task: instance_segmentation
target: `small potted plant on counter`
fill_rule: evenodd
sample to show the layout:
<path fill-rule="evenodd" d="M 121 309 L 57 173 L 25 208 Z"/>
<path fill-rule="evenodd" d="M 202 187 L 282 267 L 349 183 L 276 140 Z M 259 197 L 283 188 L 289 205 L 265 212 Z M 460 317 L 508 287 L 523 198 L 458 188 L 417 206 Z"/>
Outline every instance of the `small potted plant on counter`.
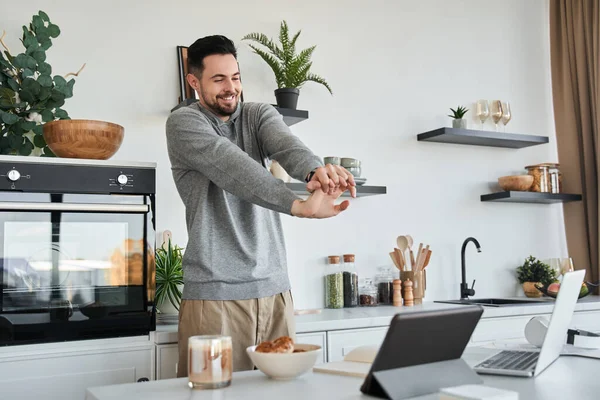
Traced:
<path fill-rule="evenodd" d="M 459 105 L 456 109 L 450 108 L 452 114 L 447 115 L 452 118 L 453 118 L 452 125 L 453 128 L 459 128 L 466 129 L 467 127 L 467 120 L 463 118 L 464 116 L 469 110 L 464 107 L 460 106 Z"/>
<path fill-rule="evenodd" d="M 517 277 L 521 285 L 522 283 L 523 291 L 527 297 L 541 297 L 542 293 L 536 288 L 536 285 L 542 285 L 546 286 L 557 281 L 556 271 L 553 268 L 530 255 L 528 258 L 526 258 L 523 264 L 517 268 Z"/>
<path fill-rule="evenodd" d="M 328 83 L 320 76 L 309 71 L 312 66 L 311 58 L 316 46 L 312 46 L 297 53 L 295 45 L 301 31 L 297 31 L 291 39 L 289 33 L 288 26 L 285 20 L 281 22 L 279 37 L 280 46 L 270 39 L 265 34 L 259 33 L 251 33 L 243 37 L 242 40 L 251 40 L 265 47 L 266 51 L 249 44 L 249 46 L 271 67 L 274 73 L 278 89 L 275 90 L 277 105 L 282 108 L 296 109 L 299 93 L 299 89 L 308 81 L 316 82 L 326 87 L 328 91 L 332 94 L 332 90 Z"/>
<path fill-rule="evenodd" d="M 155 303 L 157 308 L 161 314 L 177 314 L 181 303 L 183 280 L 183 271 L 182 267 L 183 249 L 177 245 L 172 244 L 170 237 L 168 239 L 164 245 L 156 249 L 156 290 Z"/>

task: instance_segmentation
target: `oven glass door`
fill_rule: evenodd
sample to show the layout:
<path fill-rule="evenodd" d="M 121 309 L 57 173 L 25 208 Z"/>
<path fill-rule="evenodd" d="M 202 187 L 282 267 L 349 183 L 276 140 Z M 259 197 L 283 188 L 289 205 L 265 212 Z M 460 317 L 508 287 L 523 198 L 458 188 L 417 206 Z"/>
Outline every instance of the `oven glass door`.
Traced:
<path fill-rule="evenodd" d="M 155 271 L 154 262 L 154 235 L 152 204 L 148 196 L 18 194 L 18 201 L 11 197 L 17 193 L 0 194 L 0 345 L 20 344 L 146 334 L 154 329 L 155 319 L 152 306 L 154 294 Z"/>

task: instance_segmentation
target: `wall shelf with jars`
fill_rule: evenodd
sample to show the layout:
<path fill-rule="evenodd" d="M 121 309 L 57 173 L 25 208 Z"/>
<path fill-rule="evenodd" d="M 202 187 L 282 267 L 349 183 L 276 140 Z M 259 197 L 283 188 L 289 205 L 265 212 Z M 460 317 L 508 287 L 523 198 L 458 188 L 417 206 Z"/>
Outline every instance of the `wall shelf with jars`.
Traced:
<path fill-rule="evenodd" d="M 582 195 L 576 194 L 554 193 L 533 192 L 515 191 L 504 191 L 500 192 L 482 195 L 481 196 L 481 202 L 501 202 L 524 203 L 534 203 L 547 204 L 562 203 L 582 200 Z"/>
<path fill-rule="evenodd" d="M 543 163 L 539 164 L 526 166 L 527 174 L 502 177 L 497 180 L 504 191 L 495 193 L 487 194 L 481 196 L 481 201 L 511 202 L 526 203 L 538 203 L 545 204 L 562 203 L 582 200 L 582 195 L 578 194 L 562 193 L 562 175 L 560 171 L 560 165 L 556 163 Z"/>

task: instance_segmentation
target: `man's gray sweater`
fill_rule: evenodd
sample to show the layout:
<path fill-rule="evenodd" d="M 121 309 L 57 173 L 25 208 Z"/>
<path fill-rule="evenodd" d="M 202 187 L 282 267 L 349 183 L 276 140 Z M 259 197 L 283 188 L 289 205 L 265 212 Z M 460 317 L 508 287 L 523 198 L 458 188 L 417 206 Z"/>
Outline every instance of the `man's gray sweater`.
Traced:
<path fill-rule="evenodd" d="M 184 284 L 183 298 L 205 300 L 239 300 L 270 296 L 290 289 L 286 260 L 286 251 L 279 213 L 291 214 L 292 203 L 299 198 L 279 180 L 275 179 L 266 168 L 267 159 L 277 160 L 292 178 L 303 180 L 313 169 L 323 164 L 297 137 L 292 134 L 275 108 L 268 104 L 254 103 L 241 103 L 227 122 L 223 122 L 210 111 L 196 103 L 177 110 L 170 115 L 166 124 L 167 146 L 175 184 L 185 207 L 186 220 L 189 237 L 183 256 Z"/>

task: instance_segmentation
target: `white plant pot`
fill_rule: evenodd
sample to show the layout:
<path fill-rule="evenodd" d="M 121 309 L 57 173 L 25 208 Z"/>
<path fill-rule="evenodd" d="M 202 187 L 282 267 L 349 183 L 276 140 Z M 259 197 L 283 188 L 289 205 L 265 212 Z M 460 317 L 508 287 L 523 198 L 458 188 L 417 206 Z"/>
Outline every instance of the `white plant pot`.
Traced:
<path fill-rule="evenodd" d="M 171 302 L 170 302 L 168 298 L 166 298 L 164 302 L 158 305 L 157 306 L 158 311 L 159 309 L 161 315 L 167 315 L 178 314 L 179 312 Z M 183 293 L 183 285 L 179 285 L 178 287 Z"/>
<path fill-rule="evenodd" d="M 170 301 L 167 298 L 161 305 L 157 307 L 160 312 L 161 315 L 163 315 L 178 314 L 178 310 L 176 309 L 174 305 L 172 305 Z"/>
<path fill-rule="evenodd" d="M 455 128 L 466 129 L 467 127 L 467 120 L 465 119 L 453 119 L 452 122 L 452 127 Z"/>

